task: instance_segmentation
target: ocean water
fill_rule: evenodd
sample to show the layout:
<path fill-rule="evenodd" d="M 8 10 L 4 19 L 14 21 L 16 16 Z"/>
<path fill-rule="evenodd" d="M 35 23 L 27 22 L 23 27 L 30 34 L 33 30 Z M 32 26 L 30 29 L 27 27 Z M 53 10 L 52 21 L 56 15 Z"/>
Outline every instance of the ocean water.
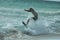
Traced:
<path fill-rule="evenodd" d="M 49 1 L 51 2 L 47 1 L 35 0 L 28 0 L 30 1 L 26 0 L 0 0 L 0 40 L 21 40 L 19 39 L 24 40 L 37 40 L 33 37 L 32 36 L 48 35 L 56 34 L 60 34 L 60 2 L 53 2 Z M 22 23 L 22 21 L 26 22 L 27 20 L 28 19 L 33 16 L 31 13 L 24 11 L 24 9 L 30 9 L 28 8 L 33 8 L 38 14 L 38 20 L 36 22 L 33 20 L 31 20 L 27 26 L 28 28 L 25 27 Z"/>

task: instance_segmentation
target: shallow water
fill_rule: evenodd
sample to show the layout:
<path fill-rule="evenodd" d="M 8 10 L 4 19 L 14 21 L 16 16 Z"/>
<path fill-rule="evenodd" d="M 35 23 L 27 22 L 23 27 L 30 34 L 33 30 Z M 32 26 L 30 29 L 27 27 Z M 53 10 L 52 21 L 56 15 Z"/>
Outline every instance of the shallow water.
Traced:
<path fill-rule="evenodd" d="M 21 37 L 27 37 L 28 38 L 29 37 L 29 40 L 31 39 L 31 40 L 35 40 L 32 36 L 32 39 L 30 38 L 31 35 L 50 35 L 50 34 L 60 34 L 60 3 L 59 2 L 34 1 L 34 0 L 29 0 L 29 1 L 26 1 L 24 0 L 23 2 L 22 0 L 6 0 L 4 1 L 4 0 L 0 0 L 0 33 L 3 36 L 1 40 L 3 39 L 5 39 L 5 40 L 17 40 L 18 39 L 18 40 L 21 39 L 21 40 L 24 40 L 20 38 L 22 33 L 22 35 L 25 35 Z M 31 8 L 31 7 L 34 8 L 37 12 L 38 13 L 39 19 L 35 22 L 33 20 L 30 21 L 29 24 L 27 25 L 28 26 L 28 28 L 25 28 L 25 26 L 22 24 L 22 21 L 25 21 L 25 23 L 27 19 L 33 16 L 31 13 L 25 12 L 24 9 L 28 9 Z M 30 34 L 27 34 L 30 35 L 30 36 L 26 36 L 26 34 L 24 34 L 24 32 L 29 32 Z M 28 40 L 28 39 L 25 39 Z M 31 35 L 30 35 L 31 34 Z M 12 37 L 13 37 L 13 38 Z M 38 40 L 39 40 L 39 39 Z"/>

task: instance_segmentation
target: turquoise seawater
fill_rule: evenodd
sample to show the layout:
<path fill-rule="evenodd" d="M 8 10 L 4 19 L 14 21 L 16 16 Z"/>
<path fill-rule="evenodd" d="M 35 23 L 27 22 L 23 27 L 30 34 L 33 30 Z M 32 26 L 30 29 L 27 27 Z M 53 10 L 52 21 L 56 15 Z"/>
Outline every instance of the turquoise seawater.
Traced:
<path fill-rule="evenodd" d="M 13 34 L 17 35 L 18 33 L 21 34 L 19 32 L 25 33 L 23 32 L 28 32 L 30 33 L 26 35 L 36 35 L 49 34 L 60 34 L 60 2 L 50 2 L 52 1 L 48 2 L 50 1 L 35 0 L 0 0 L 0 33 L 2 37 L 3 35 L 2 39 L 1 40 L 3 39 L 3 37 L 7 37 L 13 35 Z M 22 23 L 22 21 L 25 21 L 26 23 L 27 18 L 29 18 L 33 16 L 31 13 L 24 11 L 24 9 L 30 9 L 28 8 L 33 8 L 38 14 L 39 19 L 38 19 L 35 23 L 32 19 L 28 25 L 29 28 L 25 28 L 25 27 Z M 8 40 L 8 38 L 6 39 Z M 17 37 L 17 39 L 18 39 L 18 38 Z M 10 40 L 10 39 L 9 38 L 9 40 Z"/>

